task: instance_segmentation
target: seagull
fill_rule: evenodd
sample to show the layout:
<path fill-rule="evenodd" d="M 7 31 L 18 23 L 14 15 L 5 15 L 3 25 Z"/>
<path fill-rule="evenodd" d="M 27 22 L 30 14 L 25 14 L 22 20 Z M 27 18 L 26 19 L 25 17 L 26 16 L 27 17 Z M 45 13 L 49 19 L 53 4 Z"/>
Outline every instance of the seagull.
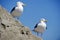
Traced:
<path fill-rule="evenodd" d="M 10 14 L 14 17 L 20 18 L 19 17 L 23 12 L 23 6 L 24 6 L 26 5 L 22 2 L 18 1 L 15 8 L 14 6 L 13 8 L 10 13 L 12 13 Z"/>
<path fill-rule="evenodd" d="M 43 32 L 47 29 L 46 24 L 47 20 L 46 20 L 43 18 L 42 18 L 39 23 L 36 24 L 33 30 L 33 31 L 37 32 L 37 36 L 40 32 L 42 37 Z"/>

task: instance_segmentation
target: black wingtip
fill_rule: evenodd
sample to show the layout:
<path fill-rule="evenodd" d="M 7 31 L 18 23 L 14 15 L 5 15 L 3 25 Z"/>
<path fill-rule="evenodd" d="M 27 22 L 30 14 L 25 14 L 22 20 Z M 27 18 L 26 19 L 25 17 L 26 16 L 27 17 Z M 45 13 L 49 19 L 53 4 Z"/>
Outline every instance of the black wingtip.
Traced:
<path fill-rule="evenodd" d="M 37 23 L 34 28 L 37 28 L 38 23 Z"/>
<path fill-rule="evenodd" d="M 15 7 L 13 7 L 13 9 L 9 12 L 12 13 L 15 9 Z"/>

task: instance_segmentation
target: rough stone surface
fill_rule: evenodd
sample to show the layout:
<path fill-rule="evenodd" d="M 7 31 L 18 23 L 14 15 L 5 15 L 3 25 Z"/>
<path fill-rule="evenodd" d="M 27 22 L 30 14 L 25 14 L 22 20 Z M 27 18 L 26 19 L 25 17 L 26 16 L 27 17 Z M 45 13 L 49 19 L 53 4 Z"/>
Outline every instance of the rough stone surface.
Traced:
<path fill-rule="evenodd" d="M 42 38 L 39 38 L 33 35 L 27 26 L 25 26 L 20 22 L 12 17 L 9 12 L 5 11 L 7 10 L 1 6 L 0 7 L 0 40 L 42 40 Z"/>

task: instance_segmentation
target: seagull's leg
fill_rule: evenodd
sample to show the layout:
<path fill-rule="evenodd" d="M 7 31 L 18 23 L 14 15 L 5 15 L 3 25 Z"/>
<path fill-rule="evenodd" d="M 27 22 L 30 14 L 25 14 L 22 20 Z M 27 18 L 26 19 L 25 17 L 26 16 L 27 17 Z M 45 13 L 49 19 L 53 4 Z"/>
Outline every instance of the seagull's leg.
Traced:
<path fill-rule="evenodd" d="M 37 36 L 39 36 L 39 33 L 37 31 Z"/>
<path fill-rule="evenodd" d="M 46 28 L 47 30 L 47 27 Z"/>
<path fill-rule="evenodd" d="M 41 38 L 43 34 L 44 33 L 41 33 Z"/>
<path fill-rule="evenodd" d="M 19 20 L 19 17 L 16 18 Z"/>
<path fill-rule="evenodd" d="M 19 18 L 17 17 L 15 17 L 15 20 L 19 21 Z"/>

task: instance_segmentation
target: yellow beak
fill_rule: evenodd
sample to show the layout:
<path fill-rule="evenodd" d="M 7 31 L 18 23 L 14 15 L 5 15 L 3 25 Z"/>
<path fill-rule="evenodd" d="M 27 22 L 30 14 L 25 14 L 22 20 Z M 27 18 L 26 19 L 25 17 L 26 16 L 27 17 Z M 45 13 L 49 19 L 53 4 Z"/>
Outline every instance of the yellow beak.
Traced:
<path fill-rule="evenodd" d="M 23 6 L 26 6 L 26 4 L 23 4 Z"/>
<path fill-rule="evenodd" d="M 44 21 L 47 22 L 47 20 Z"/>

